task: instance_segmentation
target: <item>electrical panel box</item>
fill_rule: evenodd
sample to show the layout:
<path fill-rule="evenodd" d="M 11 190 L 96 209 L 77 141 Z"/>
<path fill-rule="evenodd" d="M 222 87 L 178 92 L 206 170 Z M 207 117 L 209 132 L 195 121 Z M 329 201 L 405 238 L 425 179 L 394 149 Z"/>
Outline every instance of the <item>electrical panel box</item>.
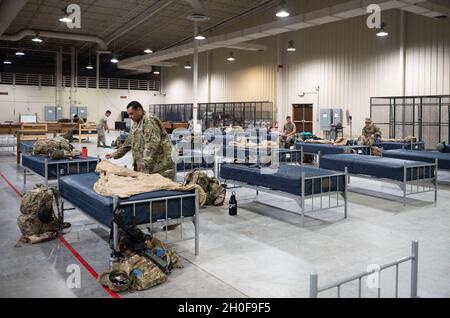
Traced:
<path fill-rule="evenodd" d="M 84 119 L 82 120 L 87 121 L 88 117 L 88 112 L 87 107 L 77 107 L 73 106 L 71 107 L 70 108 L 70 112 L 71 118 L 72 120 L 75 115 L 78 115 L 78 117 Z"/>
<path fill-rule="evenodd" d="M 70 109 L 70 117 L 72 120 L 74 116 L 77 115 L 78 115 L 78 107 L 71 106 Z"/>
<path fill-rule="evenodd" d="M 56 107 L 52 106 L 45 106 L 44 109 L 44 120 L 47 122 L 55 121 L 57 120 L 56 117 L 57 116 L 56 111 Z"/>
<path fill-rule="evenodd" d="M 332 121 L 332 125 L 339 125 L 339 124 L 343 126 L 344 121 L 343 118 L 343 109 L 332 109 L 333 116 Z"/>
<path fill-rule="evenodd" d="M 88 112 L 87 107 L 78 107 L 78 116 L 81 118 L 85 121 L 87 121 L 88 117 Z"/>
<path fill-rule="evenodd" d="M 343 109 L 321 109 L 320 114 L 320 129 L 323 131 L 331 131 L 332 126 L 337 125 L 343 125 L 344 121 L 344 117 L 343 119 L 344 114 Z"/>
<path fill-rule="evenodd" d="M 323 131 L 330 131 L 331 129 L 333 113 L 333 110 L 331 109 L 321 109 L 320 112 L 320 130 Z"/>
<path fill-rule="evenodd" d="M 58 107 L 54 106 L 45 106 L 44 109 L 44 120 L 47 121 L 57 121 L 61 119 L 63 119 L 63 108 L 59 106 Z"/>

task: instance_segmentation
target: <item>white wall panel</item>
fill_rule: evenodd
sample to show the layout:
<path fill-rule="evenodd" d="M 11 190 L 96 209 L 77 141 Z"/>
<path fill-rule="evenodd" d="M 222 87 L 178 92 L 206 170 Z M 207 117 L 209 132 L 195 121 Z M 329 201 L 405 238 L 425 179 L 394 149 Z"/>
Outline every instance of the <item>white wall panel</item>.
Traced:
<path fill-rule="evenodd" d="M 319 108 L 341 108 L 352 113 L 354 120 L 353 135 L 359 133 L 361 123 L 370 113 L 370 97 L 382 95 L 397 95 L 401 93 L 400 59 L 399 55 L 398 26 L 395 20 L 399 12 L 392 11 L 383 13 L 383 20 L 388 24 L 390 36 L 385 38 L 379 38 L 375 36 L 374 31 L 367 28 L 365 16 L 291 33 L 285 35 L 286 41 L 293 39 L 296 43 L 297 51 L 293 53 L 286 53 L 287 71 L 285 75 L 285 87 L 287 94 L 283 116 L 292 114 L 292 104 L 301 103 L 314 103 L 316 133 L 319 126 L 318 117 Z M 303 92 L 315 92 L 318 85 L 320 90 L 318 95 L 308 94 L 303 98 L 298 96 Z M 347 134 L 351 133 L 347 128 Z"/>
<path fill-rule="evenodd" d="M 79 89 L 74 95 L 78 106 L 88 106 L 89 120 L 96 121 L 102 116 L 107 109 L 111 110 L 113 114 L 110 121 L 110 126 L 119 118 L 120 112 L 126 110 L 126 105 L 131 101 L 135 100 L 140 102 L 146 107 L 150 104 L 161 103 L 159 92 L 116 90 Z M 22 86 L 0 85 L 0 91 L 9 93 L 6 95 L 0 95 L 0 121 L 4 121 L 8 120 L 17 121 L 20 113 L 37 113 L 42 121 L 44 117 L 44 106 L 55 106 L 55 87 L 50 87 Z M 69 117 L 70 108 L 69 89 L 63 90 L 64 114 L 65 119 Z"/>
<path fill-rule="evenodd" d="M 437 95 L 450 94 L 450 20 L 437 20 L 415 15 L 408 15 L 407 20 L 407 25 L 406 66 L 406 95 Z"/>
<path fill-rule="evenodd" d="M 275 37 L 256 42 L 268 46 L 268 50 L 264 52 L 254 52 L 239 50 L 221 49 L 210 52 L 210 56 L 211 96 L 208 97 L 207 62 L 207 53 L 202 53 L 199 57 L 199 102 L 208 102 L 208 99 L 212 102 L 251 101 L 275 101 L 276 91 L 276 44 Z M 176 62 L 180 63 L 181 66 L 165 69 L 163 78 L 164 82 L 165 103 L 192 103 L 193 97 L 193 74 L 192 70 L 188 71 L 183 68 L 187 60 L 193 61 L 193 57 L 183 59 L 177 59 Z M 233 51 L 237 61 L 231 62 L 227 61 L 230 51 Z"/>

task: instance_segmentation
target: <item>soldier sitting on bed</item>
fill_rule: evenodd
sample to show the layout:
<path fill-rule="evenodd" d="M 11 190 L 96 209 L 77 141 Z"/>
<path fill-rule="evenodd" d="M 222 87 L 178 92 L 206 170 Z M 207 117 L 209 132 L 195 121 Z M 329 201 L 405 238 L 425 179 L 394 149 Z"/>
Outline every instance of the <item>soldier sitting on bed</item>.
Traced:
<path fill-rule="evenodd" d="M 79 130 L 79 126 L 75 128 L 73 128 L 68 132 L 65 134 L 61 135 L 61 137 L 69 141 L 69 142 L 73 142 L 73 137 L 75 133 L 75 132 Z M 74 115 L 73 122 L 79 125 L 81 124 L 85 124 L 84 120 L 77 115 Z"/>
<path fill-rule="evenodd" d="M 381 149 L 375 146 L 376 143 L 381 140 L 382 136 L 381 131 L 373 122 L 371 118 L 366 118 L 365 123 L 365 125 L 362 130 L 362 134 L 360 138 L 360 144 L 364 145 L 369 146 L 372 148 L 372 154 L 377 155 L 381 155 Z"/>

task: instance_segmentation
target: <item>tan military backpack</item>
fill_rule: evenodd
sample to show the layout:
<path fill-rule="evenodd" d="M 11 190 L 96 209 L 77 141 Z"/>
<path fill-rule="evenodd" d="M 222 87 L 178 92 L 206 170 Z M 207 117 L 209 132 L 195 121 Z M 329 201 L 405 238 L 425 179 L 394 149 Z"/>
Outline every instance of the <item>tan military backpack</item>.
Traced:
<path fill-rule="evenodd" d="M 22 235 L 21 241 L 23 242 L 35 244 L 56 238 L 59 233 L 64 226 L 59 210 L 58 203 L 58 197 L 59 195 L 56 189 L 42 186 L 37 186 L 35 189 L 25 194 L 22 200 L 20 209 L 21 215 L 19 215 L 17 222 Z"/>

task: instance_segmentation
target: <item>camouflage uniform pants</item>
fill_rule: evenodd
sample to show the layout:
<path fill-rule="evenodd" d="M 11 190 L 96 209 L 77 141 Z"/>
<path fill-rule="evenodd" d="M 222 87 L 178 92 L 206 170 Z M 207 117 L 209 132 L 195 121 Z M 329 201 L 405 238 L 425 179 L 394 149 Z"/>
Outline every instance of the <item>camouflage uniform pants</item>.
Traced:
<path fill-rule="evenodd" d="M 371 147 L 375 144 L 376 140 L 374 137 L 369 137 L 361 136 L 362 145 L 368 146 L 372 146 Z"/>
<path fill-rule="evenodd" d="M 98 129 L 97 132 L 98 133 L 98 137 L 97 146 L 100 146 L 100 144 L 106 145 L 106 137 L 104 129 Z"/>
<path fill-rule="evenodd" d="M 73 142 L 73 140 L 74 130 L 71 130 L 69 131 L 65 134 L 61 135 L 61 137 L 69 141 L 69 142 Z"/>

